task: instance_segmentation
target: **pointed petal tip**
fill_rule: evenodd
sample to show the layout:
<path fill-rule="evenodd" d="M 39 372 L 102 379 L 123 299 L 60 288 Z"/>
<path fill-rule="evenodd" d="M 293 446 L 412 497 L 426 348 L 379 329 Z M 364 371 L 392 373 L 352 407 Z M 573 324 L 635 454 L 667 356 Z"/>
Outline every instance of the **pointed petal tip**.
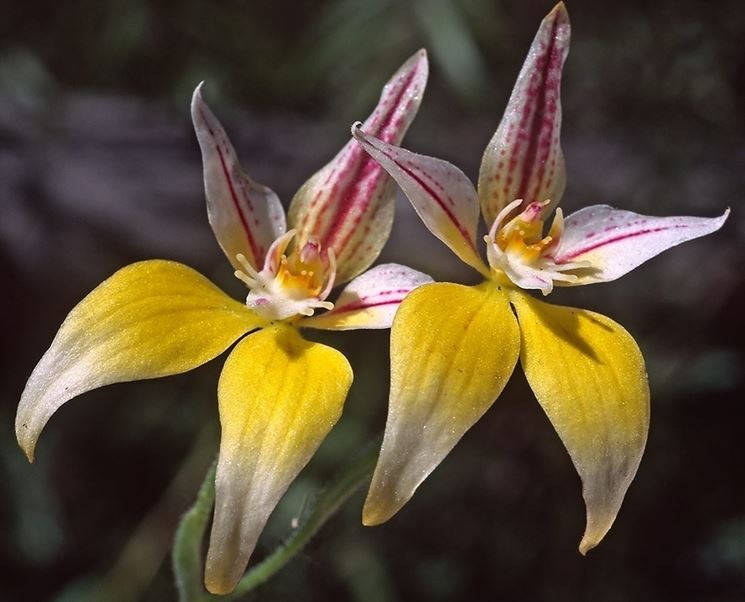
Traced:
<path fill-rule="evenodd" d="M 586 556 L 588 552 L 598 546 L 611 526 L 609 524 L 608 527 L 602 531 L 592 530 L 594 531 L 587 530 L 583 536 L 578 548 L 579 553 L 583 556 Z"/>
<path fill-rule="evenodd" d="M 553 16 L 556 18 L 568 18 L 568 11 L 566 5 L 564 1 L 560 1 L 555 5 L 549 13 L 548 16 Z"/>
<path fill-rule="evenodd" d="M 396 514 L 400 507 L 391 508 L 389 504 L 384 504 L 379 500 L 375 500 L 369 495 L 364 505 L 362 515 L 362 524 L 367 527 L 371 527 L 378 526 L 386 522 Z"/>
<path fill-rule="evenodd" d="M 33 431 L 30 425 L 31 420 L 27 410 L 28 406 L 26 395 L 22 395 L 15 421 L 15 431 L 17 442 L 19 446 L 30 463 L 33 463 L 35 458 L 35 448 L 40 432 L 37 428 Z"/>
<path fill-rule="evenodd" d="M 420 48 L 404 63 L 401 69 L 403 71 L 407 71 L 412 68 L 422 66 L 424 69 L 428 69 L 428 56 L 427 52 L 425 48 Z"/>
<path fill-rule="evenodd" d="M 193 92 L 191 106 L 193 111 L 194 106 L 199 103 L 203 101 L 202 91 L 205 83 L 203 79 L 202 81 L 198 83 Z"/>
<path fill-rule="evenodd" d="M 35 460 L 35 446 L 32 444 L 24 444 L 19 441 L 19 444 L 29 463 L 33 464 Z"/>
<path fill-rule="evenodd" d="M 19 446 L 23 452 L 27 459 L 29 463 L 33 464 L 35 459 L 35 442 L 28 440 L 28 438 L 17 432 L 17 439 Z"/>
<path fill-rule="evenodd" d="M 203 93 L 204 81 L 201 81 L 194 89 L 190 106 L 191 117 L 195 128 L 204 123 L 210 114 L 210 110 L 203 97 Z"/>

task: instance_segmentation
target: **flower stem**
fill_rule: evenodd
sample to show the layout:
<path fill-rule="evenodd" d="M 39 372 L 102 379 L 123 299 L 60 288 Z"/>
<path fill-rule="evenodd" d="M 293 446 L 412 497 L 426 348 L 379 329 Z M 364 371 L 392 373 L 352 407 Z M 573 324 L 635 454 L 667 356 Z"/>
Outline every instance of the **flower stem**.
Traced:
<path fill-rule="evenodd" d="M 199 490 L 195 503 L 183 517 L 176 532 L 173 546 L 172 557 L 173 567 L 180 602 L 197 602 L 204 599 L 204 588 L 202 584 L 202 574 L 201 545 L 206 527 L 210 518 L 215 496 L 215 477 L 217 461 L 215 459 L 207 472 L 205 478 Z"/>
<path fill-rule="evenodd" d="M 208 594 L 201 583 L 202 569 L 201 544 L 214 502 L 214 483 L 215 465 L 208 471 L 193 507 L 185 515 L 177 532 L 174 544 L 173 559 L 180 602 L 232 601 L 241 598 L 268 580 L 288 563 L 338 510 L 371 476 L 377 454 L 377 446 L 372 445 L 335 478 L 318 496 L 309 514 L 284 542 L 271 554 L 245 574 L 232 593 L 219 597 Z"/>

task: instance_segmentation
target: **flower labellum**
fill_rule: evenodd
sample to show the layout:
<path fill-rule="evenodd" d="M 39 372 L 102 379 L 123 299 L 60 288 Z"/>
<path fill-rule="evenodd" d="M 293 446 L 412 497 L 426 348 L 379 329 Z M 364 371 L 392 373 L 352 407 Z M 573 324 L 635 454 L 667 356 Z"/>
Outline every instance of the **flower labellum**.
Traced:
<path fill-rule="evenodd" d="M 432 279 L 403 265 L 385 264 L 368 270 L 387 240 L 392 222 L 395 190 L 389 175 L 352 140 L 295 195 L 287 218 L 275 192 L 244 175 L 233 147 L 224 130 L 203 99 L 200 85 L 192 96 L 192 118 L 202 154 L 208 218 L 218 242 L 248 292 L 245 303 L 236 302 L 195 271 L 176 262 L 154 260 L 127 265 L 97 287 L 72 310 L 27 382 L 16 415 L 16 437 L 31 462 L 42 429 L 55 411 L 72 397 L 111 383 L 159 377 L 188 371 L 216 357 L 234 344 L 219 378 L 218 397 L 222 432 L 216 476 L 216 502 L 205 572 L 206 589 L 217 594 L 231 592 L 243 573 L 266 521 L 281 497 L 338 420 L 353 377 L 349 363 L 339 351 L 303 338 L 300 328 L 345 329 L 389 328 L 398 305 L 409 292 Z M 416 114 L 429 74 L 426 54 L 420 50 L 392 76 L 365 127 L 381 139 L 398 145 Z M 334 285 L 348 283 L 335 304 L 330 300 Z"/>
<path fill-rule="evenodd" d="M 611 319 L 591 311 L 542 303 L 526 292 L 534 289 L 547 296 L 555 286 L 574 286 L 614 280 L 672 246 L 718 231 L 730 210 L 715 218 L 645 216 L 601 205 L 588 207 L 565 217 L 558 205 L 565 186 L 565 167 L 559 139 L 561 120 L 560 87 L 562 69 L 569 50 L 570 26 L 566 7 L 561 2 L 543 19 L 518 77 L 503 118 L 483 156 L 477 191 L 460 169 L 443 160 L 419 155 L 380 139 L 357 122 L 351 129 L 355 138 L 396 180 L 429 230 L 465 262 L 486 277 L 482 284 L 472 287 L 448 283 L 431 283 L 412 292 L 401 304 L 391 330 L 392 380 L 384 441 L 363 512 L 363 522 L 371 526 L 386 521 L 401 508 L 471 426 L 485 413 L 502 391 L 519 359 L 531 388 L 565 446 L 581 478 L 587 513 L 585 532 L 578 549 L 584 554 L 602 540 L 614 521 L 639 464 L 646 443 L 649 421 L 649 392 L 643 356 L 632 336 Z M 488 264 L 481 259 L 476 246 L 479 207 L 490 231 L 485 238 Z M 548 232 L 544 225 L 555 212 Z"/>

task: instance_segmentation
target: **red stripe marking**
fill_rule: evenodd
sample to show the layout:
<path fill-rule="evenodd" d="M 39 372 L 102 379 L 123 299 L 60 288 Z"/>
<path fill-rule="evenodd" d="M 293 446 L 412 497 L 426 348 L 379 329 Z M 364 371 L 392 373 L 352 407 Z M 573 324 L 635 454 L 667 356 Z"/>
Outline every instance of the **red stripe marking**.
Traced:
<path fill-rule="evenodd" d="M 553 22 L 549 37 L 549 42 L 545 54 L 541 57 L 545 62 L 540 76 L 541 80 L 538 89 L 532 93 L 529 87 L 528 93 L 536 103 L 535 108 L 528 131 L 528 146 L 522 166 L 518 191 L 516 198 L 523 198 L 526 203 L 543 200 L 541 199 L 528 198 L 530 179 L 531 172 L 536 168 L 536 160 L 538 155 L 541 126 L 545 124 L 544 114 L 546 99 L 548 77 L 552 69 L 561 58 L 556 45 L 555 35 L 558 25 L 558 18 Z M 536 195 L 545 166 L 539 164 L 536 176 Z M 523 113 L 523 124 L 527 119 L 531 105 L 527 104 Z"/>
<path fill-rule="evenodd" d="M 387 173 L 362 149 L 358 147 L 363 156 L 356 169 L 352 180 L 353 184 L 345 191 L 338 210 L 326 228 L 327 236 L 324 244 L 327 248 L 333 245 L 338 259 L 342 254 L 349 241 L 355 232 L 357 228 L 350 228 L 341 241 L 334 244 L 353 209 L 357 209 L 359 216 L 354 225 L 358 224 L 377 196 L 376 191 L 381 179 L 387 177 Z M 390 104 L 390 108 L 378 127 L 377 131 L 385 134 L 385 130 L 390 126 L 398 108 L 409 87 L 419 71 L 419 63 L 409 72 L 401 85 L 395 98 Z M 371 178 L 378 181 L 368 184 L 367 197 L 363 196 L 358 202 L 353 202 L 360 196 L 359 192 L 363 179 Z M 352 156 L 358 154 L 353 152 Z"/>
<path fill-rule="evenodd" d="M 371 307 L 375 307 L 395 303 L 400 303 L 407 294 L 414 290 L 413 288 L 401 288 L 397 289 L 392 289 L 376 293 L 372 296 L 399 295 L 403 296 L 388 300 L 371 303 L 365 302 L 369 297 L 360 299 L 347 305 L 338 306 L 332 311 L 335 313 L 342 313 L 359 309 L 365 309 Z"/>
<path fill-rule="evenodd" d="M 207 117 L 202 109 L 200 109 L 200 114 L 210 134 L 215 141 L 215 149 L 218 155 L 224 176 L 227 182 L 232 201 L 247 238 L 249 246 L 253 255 L 253 259 L 254 267 L 261 267 L 258 265 L 260 258 L 260 249 L 253 237 L 246 217 L 244 214 L 235 190 L 233 186 L 229 171 L 227 167 L 226 162 L 214 131 L 210 126 Z"/>
<path fill-rule="evenodd" d="M 216 143 L 215 147 L 218 153 L 220 160 L 222 169 L 226 179 L 234 206 L 238 214 L 241 223 L 246 235 L 253 257 L 255 267 L 259 267 L 260 255 L 260 251 L 253 237 L 249 226 L 235 191 L 220 147 Z"/>
<path fill-rule="evenodd" d="M 383 151 L 380 151 L 423 188 L 436 202 L 462 235 L 464 239 L 473 250 L 476 250 L 475 243 L 471 240 L 470 235 L 460 223 L 452 211 L 447 206 L 443 200 L 418 176 L 412 171 L 397 161 L 391 156 Z"/>
<path fill-rule="evenodd" d="M 358 304 L 343 306 L 340 308 L 336 308 L 333 310 L 333 314 L 336 315 L 360 309 L 366 309 L 388 305 L 396 304 L 400 304 L 402 302 L 403 298 L 383 301 L 367 305 L 362 304 Z"/>
<path fill-rule="evenodd" d="M 677 225 L 655 228 L 637 231 L 629 234 L 620 235 L 616 237 L 594 243 L 593 245 L 576 250 L 569 255 L 558 257 L 555 259 L 559 262 L 563 262 L 575 258 L 579 255 L 586 253 L 600 247 L 630 238 L 634 238 L 646 234 L 659 232 L 674 229 L 688 228 L 690 226 L 683 224 L 677 224 Z"/>

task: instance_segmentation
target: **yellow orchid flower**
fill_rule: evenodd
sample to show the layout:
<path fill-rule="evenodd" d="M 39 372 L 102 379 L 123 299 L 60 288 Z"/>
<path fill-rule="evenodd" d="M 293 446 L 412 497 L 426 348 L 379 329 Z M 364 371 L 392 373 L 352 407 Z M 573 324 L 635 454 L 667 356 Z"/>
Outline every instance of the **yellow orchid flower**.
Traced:
<path fill-rule="evenodd" d="M 565 218 L 557 207 L 552 226 L 544 236 L 544 223 L 564 192 L 565 170 L 559 139 L 561 118 L 560 79 L 570 40 L 570 24 L 565 6 L 561 2 L 543 19 L 518 78 L 503 118 L 483 156 L 477 192 L 464 174 L 450 163 L 410 152 L 378 139 L 359 124 L 352 127 L 355 138 L 394 177 L 430 231 L 486 278 L 482 284 L 473 287 L 438 282 L 418 288 L 401 303 L 392 327 L 390 404 L 382 449 L 363 512 L 363 522 L 370 526 L 386 521 L 399 510 L 460 439 L 499 396 L 519 359 L 531 388 L 568 451 L 582 481 L 587 514 L 585 532 L 578 549 L 583 554 L 599 543 L 614 522 L 626 491 L 637 470 L 647 438 L 649 419 L 649 393 L 643 358 L 634 339 L 612 319 L 587 310 L 547 304 L 525 293 L 525 289 L 550 293 L 554 286 L 573 286 L 614 280 L 669 247 L 719 230 L 729 211 L 717 218 L 649 217 L 601 205 L 588 207 Z M 490 229 L 486 237 L 488 265 L 482 260 L 475 245 L 479 206 Z"/>
<path fill-rule="evenodd" d="M 66 401 L 89 390 L 112 383 L 159 377 L 184 372 L 211 360 L 239 340 L 227 358 L 217 387 L 222 432 L 216 478 L 216 502 L 205 572 L 205 587 L 214 594 L 232 591 L 241 576 L 271 511 L 339 418 L 353 375 L 346 358 L 337 350 L 302 338 L 299 328 L 337 329 L 389 328 L 398 303 L 415 287 L 432 280 L 426 275 L 397 264 L 380 265 L 367 271 L 388 238 L 393 220 L 395 186 L 389 175 L 351 139 L 332 161 L 310 178 L 292 199 L 288 221 L 295 227 L 287 232 L 285 213 L 275 193 L 244 175 L 227 135 L 202 98 L 200 85 L 193 94 L 192 117 L 202 153 L 209 222 L 237 277 L 247 284 L 249 292 L 245 303 L 233 300 L 198 273 L 182 264 L 158 259 L 127 265 L 97 287 L 72 310 L 30 377 L 21 398 L 16 417 L 16 437 L 31 462 L 39 435 L 52 414 Z M 383 89 L 380 101 L 365 126 L 390 143 L 399 143 L 418 110 L 428 74 L 427 54 L 420 50 L 399 69 Z M 334 284 L 351 281 L 333 304 L 327 299 Z M 329 310 L 314 316 L 317 309 Z"/>

